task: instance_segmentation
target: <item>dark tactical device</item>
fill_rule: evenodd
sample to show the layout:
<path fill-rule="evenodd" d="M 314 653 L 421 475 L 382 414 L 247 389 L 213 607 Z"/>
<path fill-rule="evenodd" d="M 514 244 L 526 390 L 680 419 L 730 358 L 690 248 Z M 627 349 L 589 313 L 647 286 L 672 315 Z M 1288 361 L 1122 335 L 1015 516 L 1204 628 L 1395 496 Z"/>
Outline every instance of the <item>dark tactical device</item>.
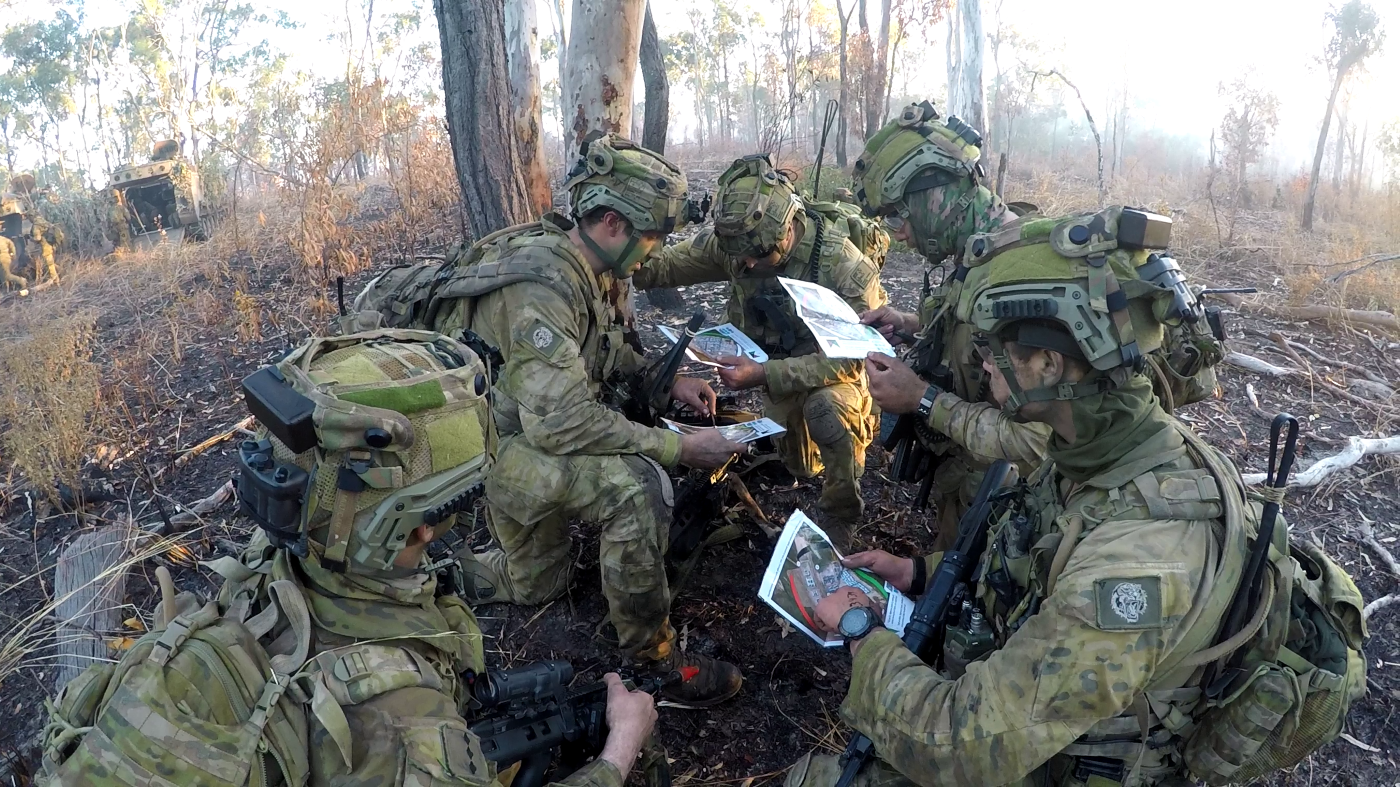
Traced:
<path fill-rule="evenodd" d="M 1134 249 L 1164 249 L 1168 248 L 1171 233 L 1172 221 L 1169 217 L 1134 208 L 1124 208 L 1118 220 L 1117 239 L 1119 247 Z"/>
<path fill-rule="evenodd" d="M 253 416 L 295 454 L 301 454 L 317 445 L 318 439 L 313 421 L 314 403 L 308 398 L 295 390 L 275 366 L 267 366 L 245 377 L 241 387 L 248 407 Z"/>
<path fill-rule="evenodd" d="M 653 428 L 669 408 L 669 390 L 685 357 L 685 352 L 706 318 L 703 311 L 695 311 L 684 331 L 668 353 L 660 359 L 644 374 L 634 377 L 628 388 L 628 395 L 622 409 L 625 416 L 631 421 Z"/>
<path fill-rule="evenodd" d="M 1261 603 L 1262 587 L 1274 531 L 1281 506 L 1278 499 L 1271 499 L 1264 504 L 1257 533 L 1251 546 L 1239 584 L 1227 610 L 1216 643 L 1225 642 L 1241 630 Z M 1297 418 L 1282 412 L 1272 420 L 1268 468 L 1265 485 L 1278 490 L 1286 489 L 1288 477 L 1295 459 L 1299 426 Z M 1214 662 L 1207 668 L 1200 685 L 1205 687 L 1206 695 L 1213 699 L 1222 696 L 1244 676 L 1241 667 L 1246 648 L 1238 648 L 1228 659 Z M 1280 457 L 1281 436 L 1284 440 Z"/>
<path fill-rule="evenodd" d="M 557 755 L 564 772 L 554 774 L 559 779 L 601 752 L 607 736 L 606 713 L 607 684 L 601 681 L 572 689 L 568 687 L 575 673 L 568 661 L 547 661 L 507 670 L 491 670 L 483 674 L 466 673 L 471 693 L 469 728 L 479 740 L 482 753 L 501 770 L 520 762 L 520 768 L 512 783 L 513 787 L 539 787 L 546 783 L 546 774 Z M 630 688 L 651 693 L 689 679 L 678 670 L 667 675 L 638 681 L 626 681 Z M 670 787 L 669 769 L 664 756 L 651 764 L 660 770 L 651 787 Z"/>
<path fill-rule="evenodd" d="M 307 557 L 306 533 L 301 524 L 303 507 L 311 479 L 308 473 L 296 465 L 277 463 L 274 458 L 272 442 L 267 439 L 247 439 L 239 443 L 239 465 L 236 483 L 240 511 L 261 526 L 274 546 L 287 549 L 299 557 Z"/>
<path fill-rule="evenodd" d="M 944 553 L 938 566 L 929 578 L 925 589 L 916 604 L 901 640 L 908 649 L 926 663 L 933 663 L 939 636 L 952 610 L 956 616 L 961 610 L 953 605 L 955 599 L 968 596 L 967 588 L 986 544 L 989 525 L 1002 514 L 1012 494 L 1002 491 L 1012 470 L 1012 465 L 1007 460 L 997 460 L 987 471 L 970 507 L 960 520 L 958 537 L 953 547 Z M 842 772 L 835 787 L 850 787 L 862 768 L 875 754 L 873 741 L 857 732 L 841 757 Z"/>

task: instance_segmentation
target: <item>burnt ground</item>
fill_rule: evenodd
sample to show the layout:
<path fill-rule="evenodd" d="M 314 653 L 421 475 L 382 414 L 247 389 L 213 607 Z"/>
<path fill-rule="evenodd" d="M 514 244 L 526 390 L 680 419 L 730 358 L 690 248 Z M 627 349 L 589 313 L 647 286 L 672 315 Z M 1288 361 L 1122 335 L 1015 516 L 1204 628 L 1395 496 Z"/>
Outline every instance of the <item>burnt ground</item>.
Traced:
<path fill-rule="evenodd" d="M 104 367 L 120 381 L 118 392 L 133 414 L 120 458 L 103 469 L 118 500 L 89 508 L 82 519 L 35 501 L 12 476 L 0 490 L 0 630 L 17 630 L 51 593 L 53 563 L 62 546 L 79 530 L 134 518 L 147 526 L 159 520 L 153 497 L 129 451 L 144 457 L 168 512 L 209 495 L 232 474 L 233 444 L 228 441 L 176 468 L 178 452 L 232 426 L 244 416 L 237 381 L 309 333 L 307 324 L 273 322 L 277 307 L 301 302 L 306 296 L 290 276 L 234 256 L 227 267 L 250 275 L 243 287 L 272 313 L 263 340 L 238 340 L 227 323 L 192 325 L 180 362 L 165 357 L 132 370 L 111 359 L 134 357 L 141 314 L 114 309 L 98 322 Z M 710 549 L 673 607 L 672 619 L 685 647 L 736 662 L 747 678 L 737 700 L 707 712 L 662 708 L 660 728 L 678 785 L 774 783 L 800 754 L 817 747 L 839 751 L 848 733 L 835 719 L 848 680 L 849 658 L 840 649 L 820 650 L 799 633 L 788 631 L 755 596 L 770 544 L 745 512 L 745 539 Z M 1222 397 L 1195 405 L 1181 415 L 1249 472 L 1262 470 L 1267 457 L 1268 420 L 1276 410 L 1288 410 L 1305 422 L 1299 466 L 1339 451 L 1351 435 L 1380 436 L 1394 432 L 1390 407 L 1341 400 L 1325 389 L 1221 366 Z M 593 636 L 606 611 L 599 590 L 595 531 L 578 529 L 574 585 L 567 596 L 540 608 L 493 605 L 479 610 L 492 666 L 566 657 L 589 680 L 619 664 L 616 651 Z M 1291 493 L 1286 511 L 1296 537 L 1317 539 L 1353 574 L 1368 600 L 1394 592 L 1398 581 L 1359 539 L 1356 526 L 1370 520 L 1381 543 L 1393 547 L 1400 534 L 1394 462 L 1372 457 L 1319 487 Z M 1395 783 L 1394 712 L 1400 703 L 1400 618 L 1394 608 L 1378 613 L 1371 626 L 1369 695 L 1354 707 L 1346 730 L 1356 743 L 1339 740 L 1268 783 L 1282 785 L 1370 785 Z M 1276 330 L 1317 350 L 1323 357 L 1348 360 L 1394 382 L 1400 376 L 1388 338 L 1345 329 L 1264 321 L 1246 313 L 1234 315 L 1234 349 L 1281 364 L 1288 363 L 1266 336 Z M 931 542 L 930 517 L 911 511 L 912 489 L 890 484 L 883 475 L 884 452 L 872 450 L 863 486 L 867 501 L 866 523 L 855 533 L 855 543 L 909 555 Z M 51 684 L 42 637 L 33 639 L 31 657 L 0 686 L 0 709 L 10 720 L 0 728 L 0 747 L 22 777 L 42 723 L 42 704 Z M 169 555 L 159 555 L 134 567 L 129 589 L 131 612 L 151 609 L 154 565 L 169 564 L 182 588 L 212 593 L 212 574 Z M 234 551 L 247 526 L 227 504 L 184 543 L 200 560 Z M 779 523 L 795 506 L 813 510 L 818 486 L 754 477 L 748 485 L 762 508 Z M 896 253 L 882 276 L 896 306 L 913 309 L 923 273 L 916 257 Z M 704 307 L 713 320 L 723 315 L 723 292 L 713 284 L 685 290 L 687 308 Z M 665 315 L 642 303 L 638 324 L 682 322 L 680 315 Z M 1203 277 L 1212 285 L 1267 284 L 1220 273 Z M 217 297 L 229 298 L 233 286 L 224 280 L 206 282 Z M 1343 370 L 1316 365 L 1316 371 L 1344 384 Z M 1245 393 L 1252 383 L 1261 404 L 1257 413 Z M 355 291 L 372 269 L 347 283 Z"/>

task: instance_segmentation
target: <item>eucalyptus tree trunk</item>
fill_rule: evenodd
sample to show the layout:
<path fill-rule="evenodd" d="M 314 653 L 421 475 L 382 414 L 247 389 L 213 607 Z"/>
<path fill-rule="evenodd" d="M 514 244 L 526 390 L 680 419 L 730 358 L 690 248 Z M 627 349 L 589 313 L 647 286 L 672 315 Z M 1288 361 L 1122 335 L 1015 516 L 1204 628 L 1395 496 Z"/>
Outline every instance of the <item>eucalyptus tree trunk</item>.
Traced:
<path fill-rule="evenodd" d="M 574 0 L 569 41 L 566 94 L 567 129 L 576 149 L 589 132 L 595 130 L 626 135 L 632 127 L 632 88 L 639 61 L 639 52 L 646 5 L 645 0 Z"/>
<path fill-rule="evenodd" d="M 508 75 L 515 135 L 522 162 L 527 191 L 534 215 L 541 215 L 550 209 L 552 197 L 544 162 L 539 62 L 540 51 L 535 0 L 505 0 L 504 21 Z"/>

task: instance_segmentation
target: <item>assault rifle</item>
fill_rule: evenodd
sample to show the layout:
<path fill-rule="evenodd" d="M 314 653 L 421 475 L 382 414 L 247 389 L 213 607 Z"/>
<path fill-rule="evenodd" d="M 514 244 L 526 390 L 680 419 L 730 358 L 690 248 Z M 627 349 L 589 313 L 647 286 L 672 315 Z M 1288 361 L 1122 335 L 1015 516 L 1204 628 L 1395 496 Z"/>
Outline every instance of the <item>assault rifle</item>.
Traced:
<path fill-rule="evenodd" d="M 517 668 L 467 675 L 474 713 L 468 727 L 479 740 L 482 753 L 501 770 L 520 762 L 520 768 L 512 783 L 513 787 L 540 787 L 557 755 L 563 755 L 562 766 L 578 765 L 602 752 L 608 729 L 606 723 L 607 683 L 600 681 L 570 690 L 567 685 L 575 675 L 568 661 L 545 661 Z M 630 688 L 651 693 L 688 679 L 678 670 L 663 676 L 628 683 Z M 670 773 L 664 755 L 648 761 L 648 769 L 655 769 L 652 787 L 670 787 Z"/>
<path fill-rule="evenodd" d="M 636 376 L 628 387 L 628 396 L 622 408 L 623 414 L 631 421 L 650 427 L 656 426 L 659 419 L 669 408 L 669 396 L 670 388 L 684 359 L 685 352 L 703 323 L 706 315 L 701 311 L 695 311 L 683 333 L 668 353 L 651 366 L 647 373 Z"/>
<path fill-rule="evenodd" d="M 907 413 L 899 416 L 893 429 L 883 444 L 884 448 L 892 452 L 891 477 L 898 483 L 922 482 L 915 502 L 918 508 L 923 510 L 931 493 L 933 476 L 939 458 L 919 439 L 920 433 L 930 433 L 927 428 L 921 429 L 920 418 L 916 413 Z M 955 378 L 946 360 L 948 320 L 944 317 L 928 328 L 922 340 L 916 343 L 906 357 L 911 367 L 924 381 L 944 390 L 952 390 Z M 962 281 L 969 270 L 959 264 L 952 275 L 955 281 Z M 937 442 L 936 435 L 928 434 L 929 442 Z"/>
<path fill-rule="evenodd" d="M 906 647 L 927 664 L 933 662 L 933 650 L 950 609 L 956 611 L 951 602 L 970 580 L 984 550 L 991 520 L 1000 514 L 1009 495 L 1000 492 L 1012 470 L 1012 465 L 1006 460 L 997 460 L 987 471 L 969 508 L 960 519 L 957 539 L 953 547 L 944 553 L 938 566 L 929 578 L 925 591 L 916 604 L 902 638 Z M 850 787 L 860 770 L 875 753 L 873 741 L 857 732 L 839 760 L 843 769 L 835 787 Z"/>

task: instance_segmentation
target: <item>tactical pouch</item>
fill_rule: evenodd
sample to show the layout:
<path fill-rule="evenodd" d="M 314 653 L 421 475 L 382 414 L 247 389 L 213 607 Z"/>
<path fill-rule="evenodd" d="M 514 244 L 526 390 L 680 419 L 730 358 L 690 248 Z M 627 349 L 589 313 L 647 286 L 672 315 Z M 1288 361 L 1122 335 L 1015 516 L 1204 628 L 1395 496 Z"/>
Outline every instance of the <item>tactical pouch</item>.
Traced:
<path fill-rule="evenodd" d="M 1360 650 L 1365 634 L 1361 595 L 1348 575 L 1319 548 L 1302 541 L 1291 544 L 1287 556 L 1272 548 L 1269 555 L 1275 569 L 1291 579 L 1291 592 L 1276 594 L 1267 625 L 1246 647 L 1243 661 L 1249 676 L 1233 685 L 1229 694 L 1210 701 L 1183 749 L 1184 762 L 1193 775 L 1212 786 L 1247 782 L 1272 771 L 1292 766 L 1341 733 L 1350 705 L 1366 691 L 1366 663 Z"/>

